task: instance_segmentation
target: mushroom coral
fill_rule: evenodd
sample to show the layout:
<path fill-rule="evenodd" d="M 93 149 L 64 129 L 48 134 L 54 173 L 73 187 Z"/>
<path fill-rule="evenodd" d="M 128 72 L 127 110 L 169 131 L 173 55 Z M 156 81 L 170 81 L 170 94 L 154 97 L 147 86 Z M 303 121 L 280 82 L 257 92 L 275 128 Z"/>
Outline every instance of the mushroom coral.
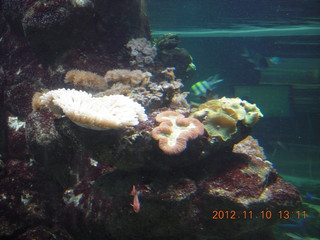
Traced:
<path fill-rule="evenodd" d="M 87 128 L 99 130 L 122 128 L 129 126 L 135 126 L 141 121 L 148 120 L 144 109 L 140 104 L 135 102 L 128 97 L 121 95 L 115 95 L 100 97 L 92 97 L 92 95 L 86 92 L 73 89 L 66 89 L 62 88 L 62 89 L 53 90 L 43 94 L 40 98 L 41 104 L 50 108 L 51 110 L 56 111 L 57 107 L 61 108 L 62 112 L 71 120 L 78 125 Z"/>
<path fill-rule="evenodd" d="M 160 125 L 152 130 L 152 138 L 159 141 L 159 148 L 165 153 L 169 155 L 178 154 L 185 150 L 187 146 L 187 141 L 190 139 L 195 139 L 200 135 L 204 135 L 204 128 L 201 122 L 194 118 L 185 118 L 182 114 L 172 111 L 167 111 L 159 113 L 156 117 L 156 121 L 160 123 Z"/>
<path fill-rule="evenodd" d="M 201 104 L 196 111 L 191 116 L 201 120 L 204 126 L 208 133 L 212 137 L 220 137 L 224 141 L 230 139 L 233 134 L 237 132 L 237 122 L 240 121 L 247 127 L 252 127 L 263 115 L 257 106 L 239 98 L 230 98 L 222 97 L 224 98 L 211 100 Z"/>

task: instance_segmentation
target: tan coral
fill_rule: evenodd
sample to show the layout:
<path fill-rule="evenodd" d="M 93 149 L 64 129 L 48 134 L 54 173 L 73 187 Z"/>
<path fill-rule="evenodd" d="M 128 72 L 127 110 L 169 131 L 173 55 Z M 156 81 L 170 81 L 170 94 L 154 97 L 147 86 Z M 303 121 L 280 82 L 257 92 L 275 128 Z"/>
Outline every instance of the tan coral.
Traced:
<path fill-rule="evenodd" d="M 255 104 L 251 104 L 246 101 L 239 98 L 224 98 L 211 100 L 204 103 L 199 106 L 197 111 L 192 114 L 192 116 L 202 121 L 208 133 L 211 137 L 219 137 L 225 141 L 231 138 L 231 137 L 237 130 L 237 122 L 240 121 L 247 127 L 251 127 L 263 116 L 259 109 Z"/>
<path fill-rule="evenodd" d="M 41 103 L 40 97 L 42 96 L 42 93 L 39 92 L 35 92 L 32 98 L 32 107 L 33 111 L 35 111 L 43 107 L 45 106 Z"/>
<path fill-rule="evenodd" d="M 93 89 L 106 89 L 107 85 L 105 79 L 101 76 L 95 73 L 87 71 L 79 70 L 73 69 L 75 70 L 71 70 L 66 73 L 64 81 L 67 83 L 71 83 L 76 86 L 80 86 L 85 88 L 88 89 L 88 88 Z"/>
<path fill-rule="evenodd" d="M 190 106 L 187 101 L 186 98 L 188 96 L 189 92 L 176 92 L 173 96 L 171 100 L 170 108 L 171 107 L 182 107 L 189 108 Z"/>
<path fill-rule="evenodd" d="M 143 72 L 140 70 L 133 70 L 133 71 L 126 69 L 115 69 L 107 72 L 106 71 L 105 78 L 104 76 L 106 82 L 122 82 L 125 84 L 129 84 L 134 87 L 139 86 L 145 86 L 149 81 L 152 75 L 150 72 Z"/>
<path fill-rule="evenodd" d="M 190 139 L 195 139 L 200 135 L 204 135 L 204 128 L 200 121 L 194 118 L 186 118 L 181 114 L 176 112 L 170 111 L 166 111 L 161 113 L 156 116 L 156 121 L 160 123 L 160 125 L 152 130 L 152 138 L 159 141 L 159 148 L 164 152 L 169 155 L 178 154 L 185 150 L 187 146 L 187 141 Z"/>
<path fill-rule="evenodd" d="M 114 95 L 120 94 L 121 95 L 127 95 L 131 93 L 132 89 L 133 88 L 129 85 L 126 85 L 120 82 L 118 82 L 114 84 L 109 88 L 107 89 L 102 92 L 100 92 L 94 95 L 96 97 L 100 97 Z"/>
<path fill-rule="evenodd" d="M 175 80 L 175 75 L 174 73 L 175 67 L 168 67 L 164 70 L 160 72 L 163 74 L 164 74 L 168 75 L 171 79 L 171 82 L 174 82 Z"/>

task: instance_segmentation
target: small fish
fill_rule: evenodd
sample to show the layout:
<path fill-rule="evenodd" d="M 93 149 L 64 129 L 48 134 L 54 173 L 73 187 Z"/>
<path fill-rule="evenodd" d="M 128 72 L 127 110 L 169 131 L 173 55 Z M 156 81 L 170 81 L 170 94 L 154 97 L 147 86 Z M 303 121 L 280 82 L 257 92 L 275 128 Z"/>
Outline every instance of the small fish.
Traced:
<path fill-rule="evenodd" d="M 203 81 L 200 81 L 192 85 L 191 89 L 193 94 L 197 96 L 206 96 L 215 89 L 217 84 L 225 80 L 221 79 L 219 79 L 219 75 L 217 74 L 213 76 L 211 76 L 207 79 Z"/>
<path fill-rule="evenodd" d="M 288 221 L 293 223 L 287 224 L 278 224 L 277 226 L 283 229 L 292 229 L 289 231 L 298 231 L 304 234 L 307 234 L 307 227 L 306 227 L 308 222 L 312 221 L 312 218 L 308 216 L 308 217 L 305 218 L 300 220 L 292 219 L 291 219 Z"/>
<path fill-rule="evenodd" d="M 138 196 L 139 192 L 135 189 L 135 185 L 133 185 L 130 195 L 134 196 L 133 197 L 133 203 L 131 205 L 133 208 L 134 212 L 138 213 L 140 210 L 140 204 Z"/>
<path fill-rule="evenodd" d="M 316 197 L 313 195 L 309 193 L 306 193 L 306 198 L 312 200 L 320 200 L 320 198 Z"/>
<path fill-rule="evenodd" d="M 245 58 L 246 58 L 246 60 L 254 65 L 254 69 L 260 71 L 264 70 L 271 66 L 272 65 L 276 65 L 281 63 L 281 61 L 279 57 L 266 57 L 256 52 L 252 51 L 249 50 L 245 48 L 243 53 L 240 55 Z"/>
<path fill-rule="evenodd" d="M 275 65 L 281 64 L 281 59 L 278 57 L 271 57 L 266 59 L 272 64 L 276 64 Z"/>

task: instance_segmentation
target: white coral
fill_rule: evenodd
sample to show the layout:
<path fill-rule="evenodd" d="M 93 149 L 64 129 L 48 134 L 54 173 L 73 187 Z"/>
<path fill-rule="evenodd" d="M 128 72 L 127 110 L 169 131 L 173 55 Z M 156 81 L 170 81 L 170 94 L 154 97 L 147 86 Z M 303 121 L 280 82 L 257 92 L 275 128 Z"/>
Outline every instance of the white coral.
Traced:
<path fill-rule="evenodd" d="M 73 89 L 65 89 L 61 89 L 50 91 L 40 97 L 41 103 L 53 109 L 56 106 L 60 107 L 65 115 L 78 125 L 84 127 L 99 130 L 122 128 L 128 126 L 135 126 L 141 121 L 148 120 L 144 109 L 140 104 L 135 102 L 128 97 L 121 95 L 115 95 L 100 97 L 94 97 L 90 94 L 86 92 Z"/>

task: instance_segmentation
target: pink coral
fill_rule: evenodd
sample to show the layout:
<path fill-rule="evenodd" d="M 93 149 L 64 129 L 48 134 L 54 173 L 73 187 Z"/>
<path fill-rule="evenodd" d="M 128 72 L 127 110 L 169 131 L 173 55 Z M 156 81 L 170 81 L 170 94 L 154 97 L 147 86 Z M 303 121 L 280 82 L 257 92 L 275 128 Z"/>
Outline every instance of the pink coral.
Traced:
<path fill-rule="evenodd" d="M 204 128 L 200 121 L 194 118 L 186 118 L 181 114 L 176 112 L 170 111 L 166 111 L 161 113 L 156 116 L 156 121 L 161 123 L 159 127 L 154 128 L 151 133 L 153 138 L 154 139 L 159 141 L 159 146 L 161 150 L 170 155 L 174 154 L 178 154 L 185 150 L 187 146 L 187 141 L 190 139 L 195 139 L 200 135 L 204 135 Z"/>

